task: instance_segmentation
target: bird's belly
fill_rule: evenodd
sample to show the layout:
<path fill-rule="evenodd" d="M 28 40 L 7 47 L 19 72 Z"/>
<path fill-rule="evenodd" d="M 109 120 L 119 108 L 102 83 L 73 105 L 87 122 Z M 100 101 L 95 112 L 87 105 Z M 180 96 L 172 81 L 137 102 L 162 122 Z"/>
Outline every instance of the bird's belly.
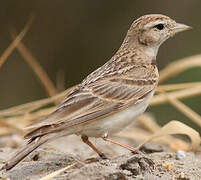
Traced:
<path fill-rule="evenodd" d="M 106 119 L 95 120 L 95 121 L 90 123 L 83 127 L 81 134 L 84 134 L 88 136 L 89 137 L 101 137 L 106 135 L 107 133 L 108 135 L 116 133 L 120 131 L 133 122 L 134 122 L 135 118 L 137 117 L 145 111 L 154 93 L 154 91 L 147 96 L 147 97 L 137 104 L 135 104 L 124 110 L 114 114 L 111 116 L 104 118 Z"/>

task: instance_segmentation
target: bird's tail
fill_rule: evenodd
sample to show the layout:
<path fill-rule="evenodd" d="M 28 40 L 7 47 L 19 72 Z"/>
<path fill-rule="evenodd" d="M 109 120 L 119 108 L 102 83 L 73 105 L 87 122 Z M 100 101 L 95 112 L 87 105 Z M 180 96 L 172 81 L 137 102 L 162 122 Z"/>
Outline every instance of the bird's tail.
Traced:
<path fill-rule="evenodd" d="M 32 139 L 25 145 L 15 153 L 14 154 L 11 158 L 0 170 L 9 170 L 13 168 L 15 166 L 21 161 L 28 155 L 37 148 L 41 145 L 54 138 L 55 135 L 51 134 L 47 135 L 46 135 L 39 137 L 37 137 Z"/>

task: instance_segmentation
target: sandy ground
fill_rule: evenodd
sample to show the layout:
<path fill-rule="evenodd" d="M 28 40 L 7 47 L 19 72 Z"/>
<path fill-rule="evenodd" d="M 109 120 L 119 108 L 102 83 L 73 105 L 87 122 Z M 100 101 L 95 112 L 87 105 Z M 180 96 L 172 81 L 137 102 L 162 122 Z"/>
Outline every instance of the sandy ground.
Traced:
<path fill-rule="evenodd" d="M 170 151 L 167 147 L 153 144 L 148 144 L 144 147 L 144 151 L 149 152 L 146 156 L 142 155 L 133 155 L 126 150 L 122 148 L 103 141 L 101 139 L 93 140 L 94 144 L 110 158 L 109 160 L 100 160 L 97 156 L 89 147 L 82 143 L 80 139 L 76 136 L 70 136 L 68 137 L 62 138 L 41 147 L 31 154 L 13 169 L 7 172 L 0 172 L 0 177 L 4 178 L 8 177 L 12 180 L 37 180 L 52 172 L 72 164 L 75 162 L 75 158 L 86 163 L 83 165 L 79 164 L 63 172 L 54 178 L 57 180 L 66 180 L 71 179 L 80 180 L 84 179 L 85 180 L 91 179 L 97 180 L 101 179 L 110 180 L 126 180 L 124 179 L 153 180 L 201 180 L 201 152 L 193 153 L 192 152 L 186 153 L 186 157 L 181 160 L 176 160 L 176 153 Z M 0 148 L 0 168 L 7 159 L 8 159 L 15 150 L 10 148 Z M 121 141 L 131 145 L 136 146 L 136 143 L 126 140 L 121 140 Z M 89 158 L 94 158 L 96 159 L 86 161 L 84 161 Z M 154 162 L 154 166 L 150 162 L 150 158 Z"/>

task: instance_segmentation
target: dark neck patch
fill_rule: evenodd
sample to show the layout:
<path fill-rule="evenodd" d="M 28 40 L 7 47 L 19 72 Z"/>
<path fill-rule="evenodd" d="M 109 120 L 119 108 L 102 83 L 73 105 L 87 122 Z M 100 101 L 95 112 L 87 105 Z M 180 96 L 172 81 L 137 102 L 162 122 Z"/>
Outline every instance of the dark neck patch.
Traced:
<path fill-rule="evenodd" d="M 152 58 L 151 65 L 155 65 L 156 67 L 157 63 L 155 57 L 153 60 Z"/>

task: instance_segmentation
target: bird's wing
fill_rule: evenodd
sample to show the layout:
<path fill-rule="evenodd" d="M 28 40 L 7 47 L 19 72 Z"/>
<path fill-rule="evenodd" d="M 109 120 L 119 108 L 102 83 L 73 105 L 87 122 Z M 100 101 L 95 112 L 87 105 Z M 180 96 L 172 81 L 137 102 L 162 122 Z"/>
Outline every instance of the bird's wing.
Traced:
<path fill-rule="evenodd" d="M 30 138 L 39 136 L 57 131 L 73 126 L 108 116 L 114 113 L 124 109 L 133 104 L 143 100 L 147 95 L 150 92 L 155 89 L 158 79 L 154 71 L 158 68 L 155 66 L 138 64 L 132 63 L 126 61 L 125 58 L 126 53 L 118 55 L 99 68 L 84 79 L 82 83 L 75 88 L 64 100 L 57 108 L 54 112 L 45 118 L 37 122 L 30 127 L 31 131 L 24 137 Z"/>
<path fill-rule="evenodd" d="M 33 127 L 32 131 L 28 133 L 25 137 L 30 138 L 65 129 L 69 127 L 84 123 L 108 116 L 114 113 L 124 109 L 131 105 L 139 102 L 143 100 L 151 91 L 155 89 L 157 82 L 154 80 L 147 80 L 137 79 L 133 80 L 128 77 L 118 76 L 112 77 L 114 78 L 109 77 L 99 80 L 87 85 L 86 87 L 80 86 L 71 93 L 68 96 L 58 107 L 55 112 L 54 112 L 45 119 L 31 126 Z"/>

